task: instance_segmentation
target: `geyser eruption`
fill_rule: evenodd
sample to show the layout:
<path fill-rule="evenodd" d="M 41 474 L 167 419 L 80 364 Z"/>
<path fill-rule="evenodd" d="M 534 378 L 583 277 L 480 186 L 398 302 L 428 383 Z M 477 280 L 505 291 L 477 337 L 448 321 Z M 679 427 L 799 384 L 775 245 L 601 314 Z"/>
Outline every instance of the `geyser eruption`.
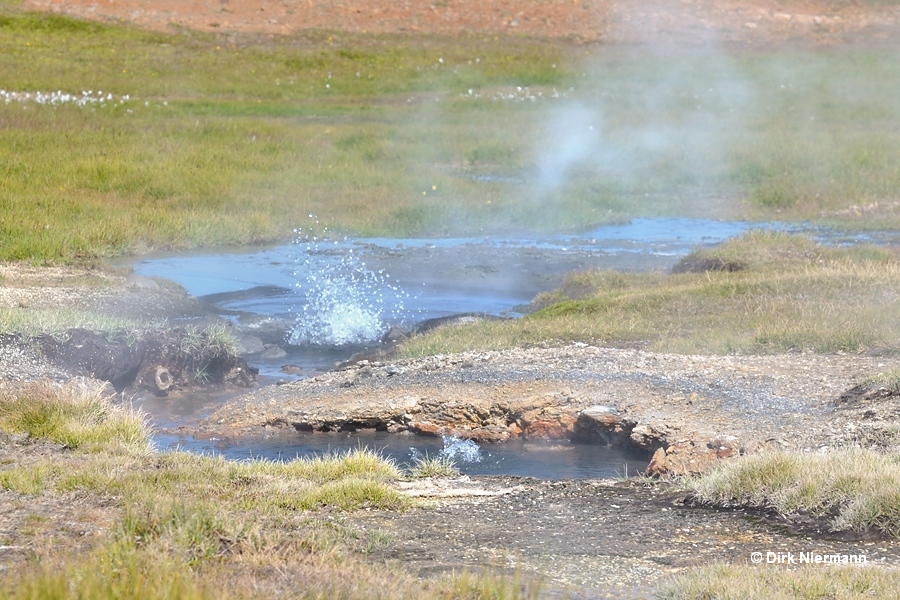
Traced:
<path fill-rule="evenodd" d="M 440 456 L 449 460 L 454 463 L 474 463 L 481 462 L 483 457 L 480 448 L 474 441 L 465 439 L 450 435 L 442 435 L 442 439 L 444 446 L 440 453 Z"/>
<path fill-rule="evenodd" d="M 336 346 L 371 343 L 379 339 L 391 325 L 402 322 L 404 310 L 403 298 L 408 297 L 398 286 L 390 281 L 390 276 L 383 271 L 372 271 L 345 241 L 327 240 L 319 237 L 299 238 L 294 242 L 304 246 L 293 273 L 299 298 L 294 325 L 288 336 L 288 343 L 295 345 L 325 345 Z"/>
<path fill-rule="evenodd" d="M 447 460 L 455 465 L 479 463 L 483 460 L 483 455 L 481 449 L 474 441 L 460 438 L 452 435 L 442 434 L 443 447 L 438 454 L 439 458 Z M 427 458 L 416 447 L 410 447 L 410 455 L 413 460 Z"/>

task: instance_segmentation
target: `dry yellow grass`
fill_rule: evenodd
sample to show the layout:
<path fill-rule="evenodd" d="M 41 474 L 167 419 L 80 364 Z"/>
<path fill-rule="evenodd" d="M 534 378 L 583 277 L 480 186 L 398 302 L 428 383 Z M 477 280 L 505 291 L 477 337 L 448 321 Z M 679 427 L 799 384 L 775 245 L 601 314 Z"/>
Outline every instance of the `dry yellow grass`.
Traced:
<path fill-rule="evenodd" d="M 597 271 L 570 274 L 560 289 L 540 296 L 534 302 L 545 308 L 517 321 L 488 321 L 471 325 L 447 327 L 409 341 L 399 350 L 405 357 L 474 349 L 494 349 L 525 344 L 579 341 L 614 346 L 638 346 L 649 350 L 684 353 L 772 353 L 802 351 L 898 352 L 900 335 L 900 258 L 890 250 L 863 247 L 850 249 L 821 247 L 806 237 L 770 232 L 751 232 L 714 250 L 699 252 L 688 259 L 698 263 L 715 259 L 717 263 L 741 265 L 736 271 L 711 270 L 673 274 L 627 274 Z"/>

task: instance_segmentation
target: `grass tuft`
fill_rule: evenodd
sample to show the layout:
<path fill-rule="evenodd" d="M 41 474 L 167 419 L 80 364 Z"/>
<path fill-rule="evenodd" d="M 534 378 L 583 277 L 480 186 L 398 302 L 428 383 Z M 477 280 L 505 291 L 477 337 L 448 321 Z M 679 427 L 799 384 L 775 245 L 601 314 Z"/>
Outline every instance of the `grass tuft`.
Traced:
<path fill-rule="evenodd" d="M 769 452 L 751 455 L 723 463 L 704 475 L 686 480 L 685 484 L 701 501 L 717 505 L 736 506 L 751 506 L 770 509 L 786 515 L 801 513 L 819 516 L 836 515 L 830 520 L 833 531 L 875 529 L 893 537 L 900 537 L 900 456 L 893 454 L 884 455 L 870 450 L 846 449 L 820 454 L 805 454 L 786 452 Z"/>
<path fill-rule="evenodd" d="M 900 369 L 894 369 L 888 371 L 882 372 L 870 377 L 864 379 L 861 383 L 864 387 L 872 389 L 883 388 L 893 395 L 900 395 Z"/>
<path fill-rule="evenodd" d="M 408 470 L 410 477 L 418 479 L 423 478 L 430 478 L 434 477 L 439 478 L 458 477 L 460 473 L 459 469 L 454 464 L 453 460 L 445 456 L 426 456 L 416 457 Z"/>
<path fill-rule="evenodd" d="M 20 573 L 20 578 L 16 585 L 8 588 L 5 597 L 11 600 L 56 599 L 69 598 L 85 599 L 104 598 L 155 600 L 209 600 L 233 597 L 228 591 L 217 588 L 214 580 L 201 578 L 186 565 L 169 557 L 142 552 L 131 546 L 115 543 L 108 547 L 94 552 L 89 556 L 62 561 L 56 556 L 45 557 L 37 564 L 31 565 L 28 571 Z"/>
<path fill-rule="evenodd" d="M 105 384 L 91 380 L 74 379 L 63 385 L 44 382 L 30 384 L 18 390 L 5 390 L 0 393 L 0 429 L 18 433 L 25 433 L 32 437 L 51 440 L 68 448 L 96 452 L 101 450 L 137 454 L 146 454 L 151 451 L 150 429 L 145 415 L 126 406 L 111 404 L 111 389 Z"/>
<path fill-rule="evenodd" d="M 870 566 L 864 567 L 821 565 L 804 566 L 796 569 L 784 569 L 765 566 L 715 564 L 692 568 L 663 582 L 657 591 L 658 597 L 667 600 L 698 600 L 702 599 L 735 600 L 806 600 L 881 598 L 893 598 L 900 587 L 900 574 L 896 570 Z"/>

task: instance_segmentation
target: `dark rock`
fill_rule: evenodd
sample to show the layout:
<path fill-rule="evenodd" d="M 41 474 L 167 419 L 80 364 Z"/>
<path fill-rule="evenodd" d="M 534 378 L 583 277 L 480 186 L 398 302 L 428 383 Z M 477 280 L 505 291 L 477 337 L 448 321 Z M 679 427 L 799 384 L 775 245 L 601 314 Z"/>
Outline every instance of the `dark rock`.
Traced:
<path fill-rule="evenodd" d="M 45 357 L 74 373 L 107 381 L 119 392 L 133 386 L 148 390 L 158 395 L 165 395 L 172 391 L 199 386 L 222 385 L 249 387 L 255 382 L 258 370 L 248 366 L 244 360 L 232 354 L 223 346 L 210 339 L 205 332 L 190 331 L 183 329 L 157 329 L 139 333 L 123 330 L 110 333 L 98 333 L 82 329 L 70 329 L 60 336 L 40 336 L 37 340 Z"/>
<path fill-rule="evenodd" d="M 392 326 L 381 336 L 381 343 L 386 344 L 397 343 L 407 338 L 415 332 L 412 329 L 400 326 Z"/>
<path fill-rule="evenodd" d="M 253 355 L 263 353 L 266 349 L 264 344 L 260 338 L 255 336 L 238 332 L 234 332 L 233 335 L 236 345 L 236 353 L 241 356 Z"/>
<path fill-rule="evenodd" d="M 894 390 L 884 387 L 873 387 L 865 385 L 857 385 L 842 393 L 834 402 L 838 408 L 845 407 L 849 407 L 858 405 L 887 399 L 898 395 Z"/>
<path fill-rule="evenodd" d="M 68 330 L 60 336 L 43 335 L 37 339 L 45 357 L 81 375 L 85 375 L 110 382 L 117 391 L 121 391 L 134 382 L 143 363 L 147 348 L 143 339 L 134 338 L 121 331 L 111 334 L 102 334 L 79 328 Z"/>
<path fill-rule="evenodd" d="M 462 313 L 441 317 L 429 319 L 419 322 L 416 326 L 415 333 L 421 334 L 441 326 L 457 324 L 470 324 L 482 320 L 501 320 L 505 318 L 485 313 L 477 313 L 470 312 L 466 313 Z"/>
<path fill-rule="evenodd" d="M 595 405 L 582 410 L 578 415 L 573 428 L 573 441 L 594 443 L 598 442 L 607 445 L 631 445 L 632 441 L 630 437 L 636 423 L 632 420 L 623 418 L 615 407 L 603 405 Z"/>

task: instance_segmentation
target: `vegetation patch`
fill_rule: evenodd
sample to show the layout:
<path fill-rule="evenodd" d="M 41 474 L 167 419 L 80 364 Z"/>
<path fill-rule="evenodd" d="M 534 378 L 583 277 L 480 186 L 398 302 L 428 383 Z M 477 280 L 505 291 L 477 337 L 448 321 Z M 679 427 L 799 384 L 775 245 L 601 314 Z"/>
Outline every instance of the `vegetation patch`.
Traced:
<path fill-rule="evenodd" d="M 39 598 L 201 599 L 300 598 L 506 598 L 537 597 L 539 586 L 515 576 L 462 572 L 423 581 L 394 564 L 375 559 L 394 543 L 390 535 L 378 529 L 360 527 L 342 514 L 358 510 L 405 510 L 411 503 L 391 484 L 404 476 L 399 467 L 370 449 L 282 462 L 264 460 L 230 461 L 220 457 L 153 451 L 145 417 L 113 402 L 106 385 L 74 380 L 67 385 L 35 384 L 16 392 L 4 391 L 0 397 L 0 444 L 19 443 L 34 445 L 37 451 L 14 453 L 0 465 L 0 491 L 12 506 L 66 506 L 77 501 L 79 518 L 95 531 L 90 537 L 57 523 L 52 527 L 15 527 L 2 538 L 7 548 L 28 548 L 27 559 L 5 563 L 0 578 L 0 596 L 16 600 Z M 46 511 L 25 516 L 28 523 L 43 523 Z M 58 446 L 37 447 L 41 440 Z"/>
<path fill-rule="evenodd" d="M 900 455 L 884 454 L 869 450 L 844 449 L 818 454 L 807 454 L 792 452 L 766 452 L 724 462 L 702 476 L 685 481 L 685 486 L 694 493 L 698 502 L 719 506 L 751 506 L 775 511 L 790 518 L 797 515 L 828 516 L 833 531 L 850 530 L 857 531 L 876 530 L 892 537 L 900 537 Z"/>
<path fill-rule="evenodd" d="M 880 389 L 884 389 L 888 394 L 896 396 L 900 395 L 900 368 L 882 372 L 865 379 L 860 385 L 866 388 L 871 389 L 875 388 Z"/>
<path fill-rule="evenodd" d="M 36 337 L 42 335 L 50 335 L 56 337 L 64 337 L 64 331 L 72 329 L 89 329 L 95 332 L 136 332 L 152 328 L 153 324 L 96 312 L 64 307 L 52 308 L 0 307 L 0 330 L 7 334 L 16 334 L 26 337 Z"/>
<path fill-rule="evenodd" d="M 409 467 L 409 474 L 412 478 L 449 477 L 458 477 L 460 473 L 459 469 L 454 464 L 453 460 L 445 456 L 426 456 L 417 456 Z"/>
<path fill-rule="evenodd" d="M 1 390 L 0 395 L 0 430 L 27 434 L 33 437 L 51 440 L 68 448 L 94 451 L 114 449 L 129 454 L 146 454 L 150 449 L 150 429 L 145 416 L 123 405 L 115 405 L 110 402 L 111 389 L 95 381 L 74 379 L 66 384 L 34 383 L 15 390 Z"/>
<path fill-rule="evenodd" d="M 900 586 L 900 574 L 896 570 L 873 566 L 859 567 L 809 565 L 794 569 L 780 568 L 770 565 L 737 565 L 716 564 L 692 568 L 668 581 L 657 590 L 659 597 L 668 600 L 696 600 L 710 598 L 721 600 L 813 600 L 871 598 L 891 598 Z"/>
<path fill-rule="evenodd" d="M 879 48 L 851 47 L 838 52 L 796 48 L 791 53 L 719 49 L 713 54 L 688 49 L 662 54 L 508 36 L 355 35 L 312 32 L 264 40 L 182 31 L 173 35 L 30 12 L 5 3 L 0 14 L 0 72 L 5 73 L 0 98 L 0 260 L 79 262 L 126 254 L 289 239 L 314 216 L 332 231 L 371 236 L 482 235 L 488 232 L 570 230 L 640 216 L 687 216 L 817 221 L 858 228 L 884 228 L 898 225 L 895 184 L 900 155 L 897 130 L 898 65 Z"/>
<path fill-rule="evenodd" d="M 399 351 L 404 357 L 478 349 L 495 349 L 532 344 L 578 342 L 648 349 L 661 352 L 726 354 L 730 353 L 831 352 L 839 351 L 895 353 L 899 351 L 900 323 L 895 317 L 900 277 L 900 258 L 894 250 L 863 246 L 850 248 L 824 247 L 805 236 L 756 230 L 713 249 L 693 252 L 682 264 L 742 265 L 741 269 L 676 269 L 676 273 L 625 274 L 597 270 L 570 274 L 559 289 L 539 296 L 532 303 L 539 310 L 521 319 L 510 321 L 490 321 L 442 327 L 404 342 Z"/>
<path fill-rule="evenodd" d="M 148 426 L 142 416 L 112 403 L 106 388 L 85 381 L 66 385 L 42 384 L 0 397 L 0 429 L 63 444 L 63 450 L 5 464 L 0 469 L 0 488 L 39 503 L 74 493 L 81 498 L 104 498 L 114 517 L 113 525 L 80 555 L 67 555 L 64 544 L 44 550 L 25 528 L 16 531 L 10 545 L 35 547 L 34 559 L 8 567 L 0 579 L 0 593 L 6 598 L 81 597 L 152 598 L 221 598 L 223 593 L 235 598 L 259 597 L 261 585 L 277 597 L 298 597 L 293 581 L 305 581 L 300 597 L 319 597 L 323 594 L 354 598 L 371 597 L 371 589 L 383 590 L 382 598 L 416 597 L 415 578 L 387 567 L 363 562 L 364 555 L 384 546 L 386 540 L 376 531 L 361 531 L 328 518 L 314 517 L 315 512 L 389 508 L 402 509 L 408 504 L 389 483 L 402 475 L 395 465 L 369 450 L 285 462 L 259 461 L 240 462 L 176 452 L 158 454 L 151 451 Z"/>

